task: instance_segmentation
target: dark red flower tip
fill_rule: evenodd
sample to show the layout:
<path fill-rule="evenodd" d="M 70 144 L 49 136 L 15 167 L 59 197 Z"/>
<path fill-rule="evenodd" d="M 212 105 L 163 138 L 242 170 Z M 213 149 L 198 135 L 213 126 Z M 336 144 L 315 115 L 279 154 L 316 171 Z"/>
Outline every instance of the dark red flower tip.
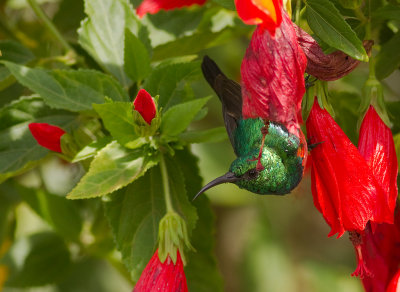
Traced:
<path fill-rule="evenodd" d="M 391 280 L 386 290 L 386 292 L 399 292 L 400 290 L 400 268 Z"/>
<path fill-rule="evenodd" d="M 264 30 L 268 30 L 271 35 L 275 35 L 275 31 L 280 25 L 282 21 L 282 0 L 235 0 L 236 8 L 239 16 L 243 21 L 245 23 L 251 25 L 258 25 Z"/>
<path fill-rule="evenodd" d="M 141 275 L 132 292 L 156 292 L 160 291 L 167 292 L 188 292 L 186 278 L 184 273 L 183 264 L 179 251 L 177 251 L 177 260 L 175 265 L 172 260 L 169 256 L 168 256 L 164 263 L 161 263 L 158 254 L 158 249 L 152 257 L 144 270 Z"/>
<path fill-rule="evenodd" d="M 29 129 L 32 135 L 36 140 L 38 144 L 50 150 L 61 153 L 62 151 L 60 141 L 61 138 L 66 132 L 62 129 L 56 126 L 51 125 L 46 123 L 29 123 Z"/>
<path fill-rule="evenodd" d="M 378 204 L 388 206 L 389 211 L 379 215 L 380 217 L 384 217 L 387 222 L 393 221 L 393 216 L 398 194 L 397 178 L 398 172 L 398 166 L 393 137 L 390 129 L 385 124 L 372 106 L 370 106 L 363 120 L 360 130 L 358 145 L 359 151 L 366 161 L 372 173 L 384 192 L 384 196 L 380 198 Z M 378 211 L 384 212 L 387 208 L 380 208 Z"/>
<path fill-rule="evenodd" d="M 302 122 L 301 111 L 301 102 L 305 91 L 304 74 L 306 66 L 306 58 L 299 46 L 297 42 L 297 38 L 291 21 L 287 14 L 283 12 L 281 25 L 276 31 L 275 37 L 273 37 L 266 31 L 264 31 L 258 27 L 253 34 L 251 41 L 241 65 L 242 92 L 243 100 L 243 107 L 242 109 L 244 118 L 255 118 L 260 117 L 267 120 L 282 123 L 293 134 L 299 136 L 300 126 L 298 125 Z"/>
<path fill-rule="evenodd" d="M 330 236 L 338 232 L 338 238 L 346 231 L 357 231 L 361 233 L 365 228 L 368 221 L 379 223 L 384 222 L 393 222 L 388 219 L 390 211 L 387 204 L 379 205 L 384 195 L 383 191 L 372 174 L 366 162 L 359 152 L 336 123 L 326 110 L 321 109 L 317 101 L 315 101 L 306 124 L 308 138 L 312 144 L 322 142 L 311 151 L 312 161 L 312 192 L 315 206 L 320 211 L 331 228 Z"/>
<path fill-rule="evenodd" d="M 140 113 L 140 114 L 146 122 L 151 126 L 151 122 L 156 115 L 156 106 L 153 99 L 149 93 L 144 89 L 140 89 L 133 103 L 134 105 L 134 110 L 135 110 Z"/>
<path fill-rule="evenodd" d="M 145 0 L 141 2 L 141 4 L 137 7 L 136 11 L 139 17 L 143 17 L 144 15 L 148 13 L 150 14 L 154 14 L 160 11 L 161 9 L 166 10 L 171 10 L 176 8 L 180 8 L 186 6 L 190 6 L 195 4 L 202 5 L 207 1 L 205 0 Z"/>

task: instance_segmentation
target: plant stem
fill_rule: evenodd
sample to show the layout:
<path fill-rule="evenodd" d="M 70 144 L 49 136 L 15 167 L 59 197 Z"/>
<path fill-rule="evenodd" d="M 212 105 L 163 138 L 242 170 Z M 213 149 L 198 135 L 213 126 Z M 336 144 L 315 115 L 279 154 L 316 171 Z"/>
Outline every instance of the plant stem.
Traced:
<path fill-rule="evenodd" d="M 37 3 L 36 0 L 27 0 L 27 1 L 33 10 L 37 17 L 43 21 L 45 26 L 51 33 L 61 44 L 67 52 L 70 51 L 74 53 L 75 56 L 76 54 L 74 50 L 63 37 L 54 25 L 46 15 Z"/>
<path fill-rule="evenodd" d="M 163 185 L 164 195 L 166 206 L 167 213 L 170 212 L 175 212 L 173 208 L 172 203 L 170 189 L 169 183 L 168 174 L 165 161 L 164 158 L 164 154 L 161 154 L 160 159 L 160 164 L 162 180 Z"/>

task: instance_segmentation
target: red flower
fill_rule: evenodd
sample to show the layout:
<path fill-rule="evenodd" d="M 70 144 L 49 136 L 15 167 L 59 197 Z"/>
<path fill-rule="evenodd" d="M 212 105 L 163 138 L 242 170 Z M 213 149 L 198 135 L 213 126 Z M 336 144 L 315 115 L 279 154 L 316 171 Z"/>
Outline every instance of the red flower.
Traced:
<path fill-rule="evenodd" d="M 400 268 L 390 282 L 387 288 L 386 292 L 396 292 L 400 291 Z"/>
<path fill-rule="evenodd" d="M 282 0 L 235 0 L 236 8 L 239 16 L 243 21 L 245 23 L 251 25 L 260 25 L 262 29 L 266 29 L 273 35 L 275 34 L 275 30 L 281 24 L 282 20 Z"/>
<path fill-rule="evenodd" d="M 384 213 L 380 215 L 388 222 L 393 222 L 393 216 L 398 194 L 397 182 L 398 166 L 393 137 L 390 129 L 386 126 L 372 106 L 370 106 L 363 120 L 360 130 L 358 145 L 359 151 L 366 161 L 377 181 L 381 186 L 384 192 L 384 195 L 378 203 L 380 211 Z M 390 212 L 386 212 L 388 208 Z"/>
<path fill-rule="evenodd" d="M 284 13 L 281 26 L 277 30 L 274 38 L 267 31 L 257 28 L 252 37 L 250 45 L 247 50 L 241 66 L 243 106 L 243 118 L 255 118 L 259 117 L 283 124 L 291 133 L 299 136 L 300 126 L 298 124 L 302 122 L 301 111 L 301 101 L 305 91 L 304 74 L 306 66 L 306 58 L 299 46 L 297 42 L 297 38 L 291 21 L 286 13 Z"/>
<path fill-rule="evenodd" d="M 61 153 L 62 151 L 60 143 L 61 136 L 63 136 L 66 132 L 62 129 L 56 126 L 50 125 L 46 123 L 29 123 L 29 129 L 32 135 L 36 140 L 38 144 L 50 150 Z"/>
<path fill-rule="evenodd" d="M 186 279 L 183 268 L 183 263 L 178 249 L 177 254 L 177 259 L 175 265 L 172 260 L 169 256 L 168 256 L 164 263 L 161 263 L 158 254 L 158 249 L 152 257 L 144 270 L 135 287 L 133 292 L 156 292 L 160 291 L 167 292 L 187 292 L 188 290 L 187 286 Z"/>
<path fill-rule="evenodd" d="M 137 7 L 136 11 L 139 17 L 143 17 L 144 15 L 148 13 L 153 14 L 157 13 L 158 11 L 162 9 L 167 10 L 171 10 L 176 8 L 180 8 L 186 6 L 190 6 L 194 4 L 202 5 L 207 1 L 205 0 L 143 0 L 139 6 Z"/>
<path fill-rule="evenodd" d="M 346 230 L 362 232 L 365 228 L 368 221 L 379 222 L 393 222 L 388 220 L 390 211 L 386 205 L 377 205 L 385 195 L 373 176 L 366 162 L 357 149 L 350 141 L 326 110 L 321 109 L 317 101 L 315 101 L 306 124 L 308 137 L 311 143 L 324 142 L 312 149 L 312 192 L 315 206 L 320 211 L 331 228 L 330 236 L 337 233 L 339 238 Z"/>
<path fill-rule="evenodd" d="M 151 125 L 151 122 L 156 115 L 156 106 L 153 99 L 149 93 L 144 89 L 140 89 L 133 103 L 134 105 L 134 110 L 135 110 L 140 113 L 140 114 L 146 122 L 147 124 Z"/>

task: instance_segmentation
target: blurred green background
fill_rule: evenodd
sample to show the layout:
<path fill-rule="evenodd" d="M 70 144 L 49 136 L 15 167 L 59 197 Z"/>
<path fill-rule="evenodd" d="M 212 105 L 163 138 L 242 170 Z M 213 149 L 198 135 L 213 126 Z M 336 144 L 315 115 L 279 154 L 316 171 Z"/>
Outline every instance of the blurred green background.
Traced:
<path fill-rule="evenodd" d="M 355 255 L 347 234 L 338 239 L 328 238 L 329 228 L 313 204 L 310 186 L 310 178 L 308 172 L 301 183 L 291 194 L 284 196 L 259 196 L 239 189 L 233 185 L 222 185 L 207 191 L 206 195 L 211 199 L 216 217 L 215 235 L 217 240 L 216 254 L 225 285 L 225 291 L 234 292 L 322 292 L 339 291 L 354 292 L 363 291 L 358 279 L 349 275 L 356 269 Z M 58 286 L 49 285 L 32 289 L 4 288 L 4 292 L 29 291 L 131 291 L 133 285 L 127 279 L 123 266 L 119 262 L 120 257 L 116 251 L 109 259 L 93 256 L 79 258 L 79 268 L 63 271 L 69 276 Z M 51 63 L 53 67 L 60 66 L 48 58 L 61 54 L 61 49 L 37 19 L 24 0 L 0 0 L 0 40 L 16 38 L 32 50 L 37 57 L 42 58 L 42 66 Z M 357 139 L 358 108 L 363 84 L 367 78 L 368 66 L 362 63 L 354 72 L 339 81 L 330 83 L 331 99 L 336 115 L 336 119 L 355 144 Z M 31 187 L 43 184 L 49 192 L 62 196 L 66 194 L 82 175 L 82 169 L 76 165 L 66 164 L 53 156 L 41 166 L 17 178 L 20 184 Z M 240 33 L 226 36 L 208 48 L 199 52 L 200 57 L 206 54 L 215 60 L 227 76 L 238 81 L 240 77 L 240 66 L 253 28 L 237 25 Z M 226 172 L 235 155 L 227 139 L 223 142 L 192 145 L 192 150 L 200 159 L 200 169 L 205 183 Z M 82 0 L 45 0 L 40 2 L 46 13 L 69 41 L 76 43 L 76 31 L 84 16 Z M 220 102 L 203 79 L 190 84 L 198 97 L 213 95 L 208 105 L 208 115 L 191 126 L 196 129 L 207 129 L 223 126 Z M 25 202 L 17 207 L 16 217 L 9 219 L 17 223 L 15 235 L 16 240 L 39 230 L 51 230 L 50 226 L 32 211 Z M 388 109 L 399 108 L 400 94 L 400 74 L 398 70 L 385 80 L 385 99 L 390 102 Z M 16 83 L 0 92 L 0 106 L 5 105 L 15 97 L 23 94 L 25 89 L 20 85 Z M 13 196 L 6 182 L 0 185 L 0 196 Z M 104 232 L 104 244 L 112 244 L 110 233 Z M 29 247 L 22 241 L 18 252 L 25 252 Z M 94 239 L 89 237 L 81 239 L 88 242 Z M 74 46 L 80 53 L 84 53 L 79 47 Z M 394 135 L 400 130 L 394 127 Z M 130 1 L 135 5 L 141 1 Z"/>

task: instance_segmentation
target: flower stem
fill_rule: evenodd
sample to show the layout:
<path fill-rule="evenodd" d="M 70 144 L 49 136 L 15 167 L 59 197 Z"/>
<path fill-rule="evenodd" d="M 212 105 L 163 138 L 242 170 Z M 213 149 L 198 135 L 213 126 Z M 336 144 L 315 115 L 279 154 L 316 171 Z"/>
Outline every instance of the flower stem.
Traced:
<path fill-rule="evenodd" d="M 171 197 L 170 188 L 169 183 L 168 174 L 164 157 L 164 154 L 161 154 L 160 159 L 160 163 L 161 173 L 163 185 L 164 195 L 166 206 L 167 213 L 170 212 L 175 212 L 173 208 Z"/>
<path fill-rule="evenodd" d="M 42 20 L 45 26 L 51 33 L 60 43 L 68 53 L 68 51 L 75 53 L 73 54 L 76 55 L 76 53 L 74 50 L 63 37 L 54 25 L 45 14 L 38 4 L 37 4 L 36 0 L 27 0 L 27 1 L 38 18 Z"/>

